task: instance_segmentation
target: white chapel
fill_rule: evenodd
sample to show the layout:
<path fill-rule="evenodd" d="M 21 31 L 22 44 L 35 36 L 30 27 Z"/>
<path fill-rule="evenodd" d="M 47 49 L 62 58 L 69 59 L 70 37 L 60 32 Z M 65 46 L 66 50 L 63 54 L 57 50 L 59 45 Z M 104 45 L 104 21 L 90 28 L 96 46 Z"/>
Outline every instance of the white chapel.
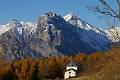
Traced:
<path fill-rule="evenodd" d="M 64 79 L 66 79 L 70 78 L 75 77 L 77 73 L 78 67 L 74 61 L 72 61 L 67 65 L 66 70 L 64 75 Z"/>

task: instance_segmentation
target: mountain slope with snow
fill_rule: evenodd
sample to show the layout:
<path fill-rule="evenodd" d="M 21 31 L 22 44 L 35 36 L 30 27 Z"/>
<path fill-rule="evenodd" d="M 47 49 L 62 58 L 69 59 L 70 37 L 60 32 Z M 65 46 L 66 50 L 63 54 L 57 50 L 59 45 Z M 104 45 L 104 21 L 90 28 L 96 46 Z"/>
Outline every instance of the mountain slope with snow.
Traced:
<path fill-rule="evenodd" d="M 11 29 L 11 27 L 7 27 L 6 25 L 0 25 L 0 35 L 1 35 Z"/>
<path fill-rule="evenodd" d="M 7 24 L 2 26 L 0 30 L 2 31 L 5 27 L 5 31 L 1 33 L 0 39 L 0 43 L 2 46 L 6 55 L 9 52 L 11 52 L 14 57 L 21 58 L 30 57 L 34 58 L 42 56 L 46 57 L 50 56 L 67 55 L 74 55 L 78 53 L 84 53 L 88 54 L 93 53 L 97 51 L 105 51 L 111 48 L 111 42 L 110 40 L 105 32 L 93 26 L 82 20 L 73 14 L 69 14 L 63 17 L 61 17 L 61 16 L 51 12 L 49 12 L 39 17 L 38 23 L 24 22 L 20 22 L 16 20 L 11 21 Z"/>
<path fill-rule="evenodd" d="M 84 21 L 83 21 L 73 13 L 70 13 L 63 17 L 65 20 L 66 21 L 78 28 L 83 28 L 81 29 L 96 31 L 94 32 L 99 33 L 105 35 L 105 33 L 101 30 L 91 25 Z"/>
<path fill-rule="evenodd" d="M 89 43 L 92 47 L 97 48 L 95 49 L 99 51 L 100 50 L 101 52 L 102 49 L 105 50 L 103 49 L 107 50 L 109 48 L 104 45 L 108 45 L 110 41 L 107 36 L 107 34 L 103 31 L 91 25 L 84 21 L 83 21 L 79 18 L 73 14 L 69 14 L 63 17 L 66 21 L 74 26 L 79 34 L 83 36 L 82 40 L 83 38 L 83 42 L 84 41 Z"/>
<path fill-rule="evenodd" d="M 0 35 L 1 35 L 10 30 L 14 30 L 15 32 L 19 34 L 25 38 L 28 36 L 29 36 L 35 32 L 37 27 L 37 24 L 36 23 L 26 22 L 20 22 L 14 19 L 8 23 L 4 25 L 0 25 L 0 33 L 1 31 Z"/>
<path fill-rule="evenodd" d="M 114 27 L 116 28 L 110 28 L 106 30 L 105 31 L 109 39 L 113 42 L 118 42 L 120 39 L 120 28 L 118 27 Z"/>

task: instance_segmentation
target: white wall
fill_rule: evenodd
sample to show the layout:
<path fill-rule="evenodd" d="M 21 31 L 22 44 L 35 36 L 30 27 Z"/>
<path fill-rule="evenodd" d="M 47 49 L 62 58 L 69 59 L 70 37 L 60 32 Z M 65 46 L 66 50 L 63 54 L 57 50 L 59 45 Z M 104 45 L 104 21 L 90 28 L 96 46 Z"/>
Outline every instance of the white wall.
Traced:
<path fill-rule="evenodd" d="M 77 70 L 77 67 L 66 67 L 66 70 L 71 69 Z"/>
<path fill-rule="evenodd" d="M 70 71 L 66 71 L 64 76 L 64 80 L 65 79 L 76 76 L 76 72 L 73 70 L 68 70 Z"/>

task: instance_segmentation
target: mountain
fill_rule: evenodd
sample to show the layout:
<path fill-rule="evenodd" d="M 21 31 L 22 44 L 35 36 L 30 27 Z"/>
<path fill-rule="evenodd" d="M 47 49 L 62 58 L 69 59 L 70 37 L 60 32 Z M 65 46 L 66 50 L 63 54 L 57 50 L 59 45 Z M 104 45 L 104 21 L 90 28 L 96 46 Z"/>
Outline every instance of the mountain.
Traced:
<path fill-rule="evenodd" d="M 101 30 L 91 25 L 84 21 L 83 21 L 73 13 L 70 13 L 63 17 L 65 20 L 66 21 L 78 28 L 83 28 L 81 29 L 96 31 L 94 32 L 99 33 L 105 35 L 105 33 Z"/>
<path fill-rule="evenodd" d="M 1 25 L 1 29 L 0 30 L 4 32 L 1 33 L 0 39 L 0 43 L 2 46 L 4 53 L 5 57 L 6 55 L 8 59 L 9 56 L 13 56 L 16 60 L 17 58 L 21 58 L 24 56 L 22 55 L 27 56 L 29 55 L 23 53 L 23 52 L 28 53 L 29 51 L 31 52 L 35 52 L 31 50 L 27 47 L 26 46 L 30 37 L 35 31 L 37 27 L 37 24 L 36 23 L 26 22 L 20 22 L 14 19 L 13 20 L 9 22 L 9 23 L 5 25 Z M 6 32 L 4 31 L 5 29 L 6 31 Z"/>
<path fill-rule="evenodd" d="M 75 27 L 80 36 L 81 34 L 82 38 L 81 39 L 85 42 L 89 42 L 87 43 L 93 46 L 91 47 L 93 47 L 98 51 L 107 50 L 109 48 L 108 45 L 110 41 L 107 36 L 107 33 L 102 30 L 95 27 L 91 25 L 84 21 L 83 21 L 79 18 L 75 16 L 76 15 L 72 13 L 71 15 L 71 13 L 65 16 L 64 17 L 65 20 L 69 23 L 73 25 L 73 27 Z"/>
<path fill-rule="evenodd" d="M 49 12 L 39 17 L 39 18 L 37 23 L 25 22 L 20 22 L 14 19 L 7 24 L 5 25 L 1 25 L 1 26 L 0 30 L 4 32 L 1 33 L 0 39 L 0 43 L 4 52 L 5 56 L 6 55 L 10 54 L 12 56 L 16 59 L 21 58 L 31 57 L 34 58 L 43 56 L 44 57 L 52 56 L 65 55 L 74 55 L 81 52 L 81 53 L 85 53 L 88 54 L 93 53 L 97 51 L 105 51 L 109 49 L 110 49 L 111 45 L 111 40 L 110 40 L 105 32 L 93 26 L 82 20 L 73 14 L 69 14 L 63 17 L 61 17 L 61 16 L 51 12 Z M 5 32 L 4 30 L 5 28 Z"/>
<path fill-rule="evenodd" d="M 104 31 L 106 32 L 109 39 L 113 42 L 118 42 L 120 39 L 120 28 L 118 27 L 114 27 L 110 28 Z"/>
<path fill-rule="evenodd" d="M 0 35 L 1 35 L 6 32 L 10 30 L 11 29 L 15 31 L 17 33 L 24 37 L 24 38 L 30 35 L 35 32 L 36 28 L 37 28 L 37 24 L 36 23 L 26 22 L 20 22 L 14 19 L 13 20 L 8 23 L 9 24 L 4 25 L 0 25 L 0 31 L 1 31 Z"/>

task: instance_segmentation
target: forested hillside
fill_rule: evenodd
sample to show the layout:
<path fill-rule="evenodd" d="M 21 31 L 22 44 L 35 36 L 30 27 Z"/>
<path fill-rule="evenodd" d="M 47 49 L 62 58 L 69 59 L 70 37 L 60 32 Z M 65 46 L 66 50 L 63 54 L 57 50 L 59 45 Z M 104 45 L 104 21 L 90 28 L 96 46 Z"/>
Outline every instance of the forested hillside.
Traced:
<path fill-rule="evenodd" d="M 51 79 L 55 79 L 60 78 L 58 79 L 63 79 L 64 72 L 67 64 L 72 60 L 76 62 L 79 67 L 79 69 L 77 77 L 83 78 L 84 79 L 85 77 L 85 80 L 89 80 L 88 78 L 92 78 L 90 80 L 105 79 L 109 80 L 111 77 L 111 80 L 112 80 L 117 77 L 118 79 L 116 80 L 119 80 L 120 79 L 119 75 L 120 71 L 119 69 L 120 63 L 120 47 L 118 46 L 106 52 L 102 53 L 103 52 L 99 52 L 89 55 L 87 55 L 82 53 L 75 56 L 71 56 L 53 57 L 46 58 L 32 59 L 26 59 L 17 61 L 13 61 L 6 63 L 1 60 L 0 67 L 0 80 L 23 80 L 21 79 L 30 80 Z"/>

